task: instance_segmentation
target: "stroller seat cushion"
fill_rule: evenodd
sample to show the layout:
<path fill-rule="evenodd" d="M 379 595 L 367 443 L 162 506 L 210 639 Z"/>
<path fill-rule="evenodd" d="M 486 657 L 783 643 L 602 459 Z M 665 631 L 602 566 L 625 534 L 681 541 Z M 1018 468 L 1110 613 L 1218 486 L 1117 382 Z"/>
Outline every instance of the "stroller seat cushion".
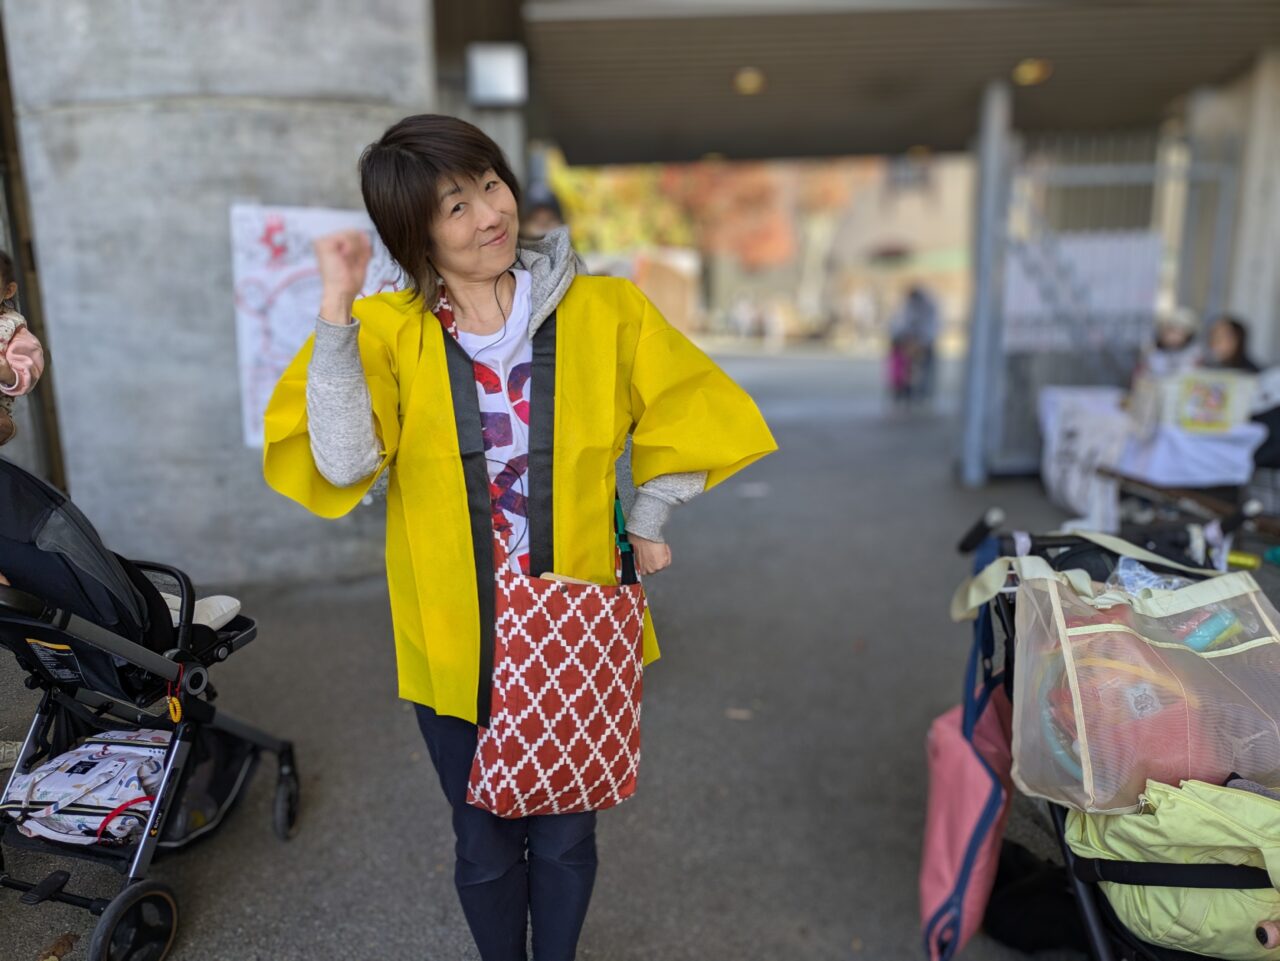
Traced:
<path fill-rule="evenodd" d="M 206 626 L 215 631 L 219 630 L 236 617 L 241 609 L 241 602 L 236 598 L 224 595 L 216 595 L 196 600 L 194 607 L 193 623 Z M 162 592 L 162 596 L 170 611 L 174 626 L 179 626 L 181 603 L 178 596 Z"/>

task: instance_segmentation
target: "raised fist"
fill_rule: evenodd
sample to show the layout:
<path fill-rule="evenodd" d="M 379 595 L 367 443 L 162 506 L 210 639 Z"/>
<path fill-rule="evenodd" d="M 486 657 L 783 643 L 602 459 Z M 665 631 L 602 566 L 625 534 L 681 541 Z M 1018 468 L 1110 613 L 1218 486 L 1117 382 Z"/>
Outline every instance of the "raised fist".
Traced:
<path fill-rule="evenodd" d="M 350 229 L 322 236 L 313 243 L 325 294 L 344 299 L 355 299 L 364 286 L 367 269 L 372 256 L 372 247 L 368 232 L 357 229 Z"/>

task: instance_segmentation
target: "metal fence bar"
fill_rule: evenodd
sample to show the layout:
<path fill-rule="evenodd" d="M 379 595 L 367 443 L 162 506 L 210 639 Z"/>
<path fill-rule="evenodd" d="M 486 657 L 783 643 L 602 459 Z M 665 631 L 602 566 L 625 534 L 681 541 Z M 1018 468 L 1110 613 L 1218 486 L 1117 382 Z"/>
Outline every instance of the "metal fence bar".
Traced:
<path fill-rule="evenodd" d="M 1066 165 L 1044 168 L 1036 173 L 1037 181 L 1049 187 L 1072 187 L 1142 185 L 1154 184 L 1161 175 L 1161 167 L 1156 164 L 1119 164 Z M 1186 173 L 1189 180 L 1213 181 L 1233 174 L 1232 167 L 1224 164 L 1204 162 L 1190 165 Z"/>
<path fill-rule="evenodd" d="M 1214 225 L 1213 248 L 1210 254 L 1210 280 L 1205 314 L 1211 316 L 1225 309 L 1227 284 L 1231 260 L 1231 235 L 1235 221 L 1236 187 L 1237 179 L 1234 170 L 1228 170 L 1219 181 L 1218 204 Z"/>

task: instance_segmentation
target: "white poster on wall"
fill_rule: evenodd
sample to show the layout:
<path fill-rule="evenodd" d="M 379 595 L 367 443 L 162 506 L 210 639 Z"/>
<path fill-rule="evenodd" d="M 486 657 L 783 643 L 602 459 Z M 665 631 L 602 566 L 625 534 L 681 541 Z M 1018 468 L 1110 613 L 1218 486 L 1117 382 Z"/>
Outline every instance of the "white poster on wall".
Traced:
<path fill-rule="evenodd" d="M 351 228 L 368 230 L 373 243 L 373 255 L 362 296 L 402 287 L 401 275 L 364 212 L 323 208 L 234 204 L 230 211 L 233 281 L 242 408 L 243 435 L 247 446 L 261 448 L 263 441 L 263 414 L 272 391 L 280 376 L 314 328 L 321 295 L 320 279 L 312 245 L 315 239 L 327 233 Z"/>
<path fill-rule="evenodd" d="M 1113 345 L 1138 346 L 1147 335 L 1158 298 L 1163 243 L 1161 236 L 1151 231 L 1104 231 L 1041 235 L 1029 240 L 1010 239 L 1005 267 L 1003 297 L 1004 345 L 1007 352 L 1066 350 L 1082 347 L 1081 338 L 1096 336 Z M 1081 323 L 1091 325 L 1091 331 L 1081 331 Z"/>

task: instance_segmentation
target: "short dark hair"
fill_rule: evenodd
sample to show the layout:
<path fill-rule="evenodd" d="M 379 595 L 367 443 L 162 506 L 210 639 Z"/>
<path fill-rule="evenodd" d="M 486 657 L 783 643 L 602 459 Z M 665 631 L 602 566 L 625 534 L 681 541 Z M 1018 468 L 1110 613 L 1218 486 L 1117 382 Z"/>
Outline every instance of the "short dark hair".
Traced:
<path fill-rule="evenodd" d="M 558 221 L 564 222 L 562 206 L 559 199 L 549 186 L 535 183 L 531 185 L 526 195 L 526 215 L 530 215 L 539 210 L 549 210 Z"/>
<path fill-rule="evenodd" d="M 500 147 L 478 127 L 460 119 L 444 115 L 423 114 L 406 117 L 389 128 L 379 140 L 365 147 L 358 164 L 364 203 L 378 233 L 417 296 L 422 296 L 430 274 L 431 230 L 439 214 L 439 189 L 441 180 L 467 175 L 477 177 L 490 169 L 510 188 L 518 206 L 520 199 L 519 185 Z"/>

